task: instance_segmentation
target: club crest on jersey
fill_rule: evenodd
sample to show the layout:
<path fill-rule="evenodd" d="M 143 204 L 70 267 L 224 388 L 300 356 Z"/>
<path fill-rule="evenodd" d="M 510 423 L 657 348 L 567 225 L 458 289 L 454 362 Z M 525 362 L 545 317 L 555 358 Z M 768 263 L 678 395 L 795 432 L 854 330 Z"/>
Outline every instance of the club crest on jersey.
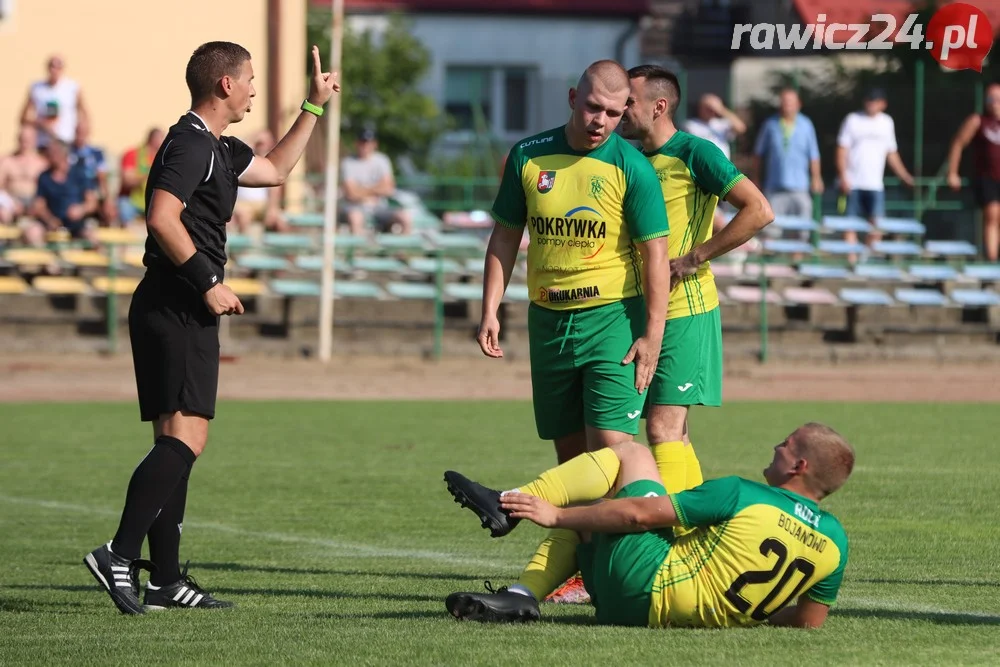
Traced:
<path fill-rule="evenodd" d="M 540 193 L 545 193 L 549 191 L 554 187 L 554 183 L 556 176 L 556 171 L 541 171 L 537 181 L 537 191 Z"/>

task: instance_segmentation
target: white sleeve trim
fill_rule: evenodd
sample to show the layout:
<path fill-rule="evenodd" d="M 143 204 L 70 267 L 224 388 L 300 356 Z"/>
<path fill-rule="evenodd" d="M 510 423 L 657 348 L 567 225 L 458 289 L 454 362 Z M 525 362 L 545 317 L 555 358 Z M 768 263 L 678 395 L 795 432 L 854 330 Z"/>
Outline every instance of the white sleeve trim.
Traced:
<path fill-rule="evenodd" d="M 207 183 L 211 177 L 213 171 L 214 165 L 214 151 L 212 151 L 210 163 L 207 174 L 202 183 Z"/>
<path fill-rule="evenodd" d="M 256 158 L 255 154 L 254 156 L 252 156 L 250 161 L 245 169 L 238 175 L 238 179 L 243 177 L 244 174 L 248 171 L 250 167 L 253 163 Z"/>

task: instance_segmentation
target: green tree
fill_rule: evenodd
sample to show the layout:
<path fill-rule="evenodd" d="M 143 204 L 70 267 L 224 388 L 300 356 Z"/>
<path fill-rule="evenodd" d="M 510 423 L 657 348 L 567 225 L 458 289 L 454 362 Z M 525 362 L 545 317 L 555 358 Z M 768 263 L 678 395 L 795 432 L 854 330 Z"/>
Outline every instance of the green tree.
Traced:
<path fill-rule="evenodd" d="M 346 151 L 353 144 L 355 133 L 363 127 L 372 127 L 378 132 L 380 149 L 394 159 L 407 155 L 418 168 L 426 167 L 430 146 L 446 127 L 445 118 L 433 99 L 417 90 L 417 85 L 429 69 L 431 61 L 428 49 L 409 32 L 405 19 L 397 15 L 391 17 L 384 32 L 354 31 L 345 23 L 341 78 L 342 86 L 341 127 Z M 330 34 L 331 16 L 329 11 L 311 8 L 308 17 L 308 43 L 318 45 L 325 58 L 330 51 Z"/>

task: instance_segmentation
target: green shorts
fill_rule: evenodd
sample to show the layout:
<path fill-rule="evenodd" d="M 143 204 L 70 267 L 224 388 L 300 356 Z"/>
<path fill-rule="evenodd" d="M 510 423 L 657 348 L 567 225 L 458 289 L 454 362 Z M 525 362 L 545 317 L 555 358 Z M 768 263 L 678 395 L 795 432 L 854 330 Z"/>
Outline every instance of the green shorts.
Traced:
<path fill-rule="evenodd" d="M 667 320 L 658 366 L 648 392 L 647 404 L 680 406 L 699 405 L 718 407 L 722 405 L 722 376 L 723 360 L 720 309 L 716 308 L 706 313 Z"/>
<path fill-rule="evenodd" d="M 535 420 L 539 437 L 547 440 L 559 438 L 584 430 L 585 426 L 622 432 L 632 435 L 637 434 L 645 396 L 635 390 L 635 365 L 621 363 L 635 340 L 644 333 L 646 314 L 643 297 L 634 297 L 617 302 L 586 309 L 555 311 L 533 304 L 529 307 L 528 320 L 532 390 Z"/>
<path fill-rule="evenodd" d="M 577 545 L 577 560 L 586 588 L 596 609 L 598 623 L 614 625 L 647 626 L 652 599 L 652 588 L 655 576 L 666 559 L 673 539 L 672 528 L 640 533 L 612 534 L 593 533 L 591 542 Z M 643 480 L 627 485 L 614 498 L 665 496 L 667 492 L 661 483 L 649 480 Z"/>

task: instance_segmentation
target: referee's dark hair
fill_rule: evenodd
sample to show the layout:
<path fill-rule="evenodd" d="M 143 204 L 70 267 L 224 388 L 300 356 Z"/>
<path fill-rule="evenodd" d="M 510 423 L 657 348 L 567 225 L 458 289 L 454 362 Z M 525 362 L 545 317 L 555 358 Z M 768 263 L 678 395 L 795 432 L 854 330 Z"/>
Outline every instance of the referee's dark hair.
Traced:
<path fill-rule="evenodd" d="M 193 103 L 198 103 L 211 96 L 217 83 L 225 76 L 238 77 L 241 71 L 243 63 L 251 58 L 249 51 L 238 44 L 222 41 L 213 41 L 201 45 L 194 52 L 187 63 L 185 78 Z"/>
<path fill-rule="evenodd" d="M 672 118 L 681 101 L 681 91 L 678 79 L 674 73 L 662 66 L 648 64 L 634 67 L 628 70 L 629 79 L 644 78 L 653 85 L 658 93 L 664 96 L 668 104 L 668 115 Z"/>

